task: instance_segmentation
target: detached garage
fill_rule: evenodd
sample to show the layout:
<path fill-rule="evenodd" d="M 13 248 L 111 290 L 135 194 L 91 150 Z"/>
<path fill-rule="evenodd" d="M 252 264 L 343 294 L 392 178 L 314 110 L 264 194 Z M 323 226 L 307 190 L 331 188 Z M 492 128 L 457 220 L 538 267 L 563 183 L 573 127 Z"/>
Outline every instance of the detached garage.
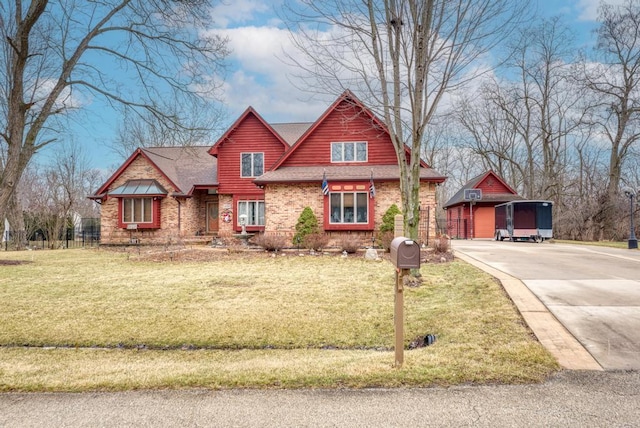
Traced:
<path fill-rule="evenodd" d="M 457 239 L 490 238 L 495 237 L 495 206 L 503 203 L 522 199 L 502 178 L 492 171 L 488 171 L 472 179 L 463 186 L 444 206 L 446 213 L 448 235 Z"/>

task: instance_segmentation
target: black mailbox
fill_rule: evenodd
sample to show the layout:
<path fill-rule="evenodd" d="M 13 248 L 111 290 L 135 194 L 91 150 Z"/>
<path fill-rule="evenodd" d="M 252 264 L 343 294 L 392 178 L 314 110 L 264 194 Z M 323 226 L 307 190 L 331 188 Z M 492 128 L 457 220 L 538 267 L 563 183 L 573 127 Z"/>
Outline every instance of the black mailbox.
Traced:
<path fill-rule="evenodd" d="M 392 240 L 390 247 L 390 254 L 392 263 L 399 269 L 407 269 L 420 268 L 420 248 L 417 242 L 405 237 L 397 237 Z"/>

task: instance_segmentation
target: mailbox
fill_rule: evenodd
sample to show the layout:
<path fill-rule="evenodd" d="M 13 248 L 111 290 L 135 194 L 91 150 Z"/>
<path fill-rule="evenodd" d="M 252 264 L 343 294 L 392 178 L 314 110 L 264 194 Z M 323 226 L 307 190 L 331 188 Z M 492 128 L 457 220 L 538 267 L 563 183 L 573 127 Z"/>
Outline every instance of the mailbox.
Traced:
<path fill-rule="evenodd" d="M 397 237 L 392 240 L 390 247 L 390 254 L 392 263 L 399 269 L 407 269 L 420 268 L 420 246 L 415 241 L 405 237 Z"/>

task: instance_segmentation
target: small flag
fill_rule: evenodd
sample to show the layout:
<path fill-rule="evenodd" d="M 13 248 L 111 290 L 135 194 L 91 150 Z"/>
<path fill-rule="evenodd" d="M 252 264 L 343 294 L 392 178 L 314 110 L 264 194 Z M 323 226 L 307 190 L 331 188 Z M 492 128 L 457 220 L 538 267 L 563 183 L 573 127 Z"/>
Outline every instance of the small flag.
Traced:
<path fill-rule="evenodd" d="M 326 177 L 326 172 L 324 172 L 323 175 L 323 179 L 322 184 L 321 186 L 323 195 L 325 195 L 325 196 L 329 194 L 329 188 L 328 183 Z"/>
<path fill-rule="evenodd" d="M 376 192 L 374 183 L 373 178 L 373 171 L 371 171 L 371 176 L 370 180 L 369 193 L 370 198 L 374 198 Z"/>

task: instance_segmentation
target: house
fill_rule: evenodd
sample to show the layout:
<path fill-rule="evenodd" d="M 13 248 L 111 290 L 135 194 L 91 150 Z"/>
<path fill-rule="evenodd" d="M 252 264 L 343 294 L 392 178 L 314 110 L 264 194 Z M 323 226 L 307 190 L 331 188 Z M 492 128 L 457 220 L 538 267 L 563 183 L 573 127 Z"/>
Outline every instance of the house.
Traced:
<path fill-rule="evenodd" d="M 447 201 L 443 207 L 446 211 L 447 229 L 449 236 L 460 239 L 481 238 L 492 238 L 495 234 L 495 206 L 501 203 L 524 199 L 499 176 L 494 172 L 490 170 L 479 175 L 468 181 L 452 198 Z"/>
<path fill-rule="evenodd" d="M 397 159 L 390 137 L 383 123 L 350 92 L 346 90 L 314 123 L 291 123 L 269 124 L 250 106 L 211 147 L 140 148 L 136 150 L 112 176 L 90 197 L 102 204 L 102 242 L 108 244 L 123 244 L 131 242 L 158 244 L 199 237 L 210 240 L 212 236 L 231 237 L 240 231 L 244 220 L 247 232 L 283 235 L 289 239 L 293 237 L 297 220 L 305 207 L 310 207 L 317 217 L 322 229 L 334 243 L 346 235 L 363 243 L 369 242 L 381 223 L 382 215 L 393 204 L 401 205 Z M 422 207 L 435 209 L 435 188 L 446 179 L 423 162 L 420 169 L 420 202 Z M 431 233 L 435 232 L 435 224 L 429 224 Z"/>

